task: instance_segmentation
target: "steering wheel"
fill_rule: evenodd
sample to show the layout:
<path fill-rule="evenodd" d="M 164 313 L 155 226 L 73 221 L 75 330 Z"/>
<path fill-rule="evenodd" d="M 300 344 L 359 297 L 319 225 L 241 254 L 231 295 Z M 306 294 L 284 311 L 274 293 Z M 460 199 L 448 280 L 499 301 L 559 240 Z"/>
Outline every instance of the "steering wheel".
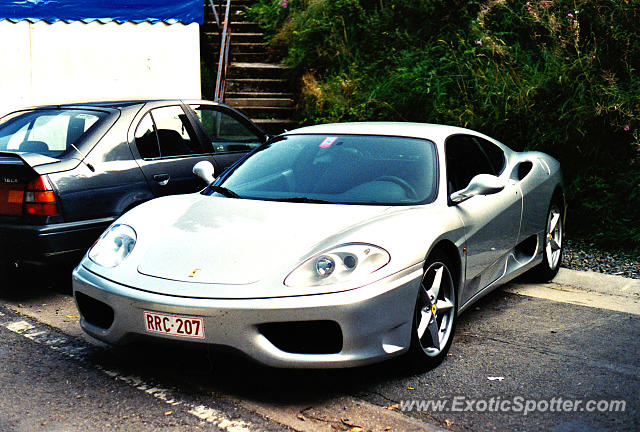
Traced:
<path fill-rule="evenodd" d="M 418 195 L 414 188 L 406 181 L 396 176 L 390 175 L 387 175 L 376 178 L 375 181 L 385 181 L 394 183 L 402 187 L 406 194 L 407 198 L 414 200 L 418 200 Z"/>

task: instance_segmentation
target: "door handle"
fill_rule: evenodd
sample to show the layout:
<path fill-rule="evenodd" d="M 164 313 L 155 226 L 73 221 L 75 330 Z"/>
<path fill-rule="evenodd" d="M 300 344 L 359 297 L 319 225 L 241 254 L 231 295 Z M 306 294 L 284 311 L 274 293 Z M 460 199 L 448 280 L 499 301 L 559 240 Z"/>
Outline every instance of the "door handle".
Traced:
<path fill-rule="evenodd" d="M 153 176 L 154 180 L 158 182 L 160 184 L 159 185 L 163 186 L 167 184 L 169 182 L 170 178 L 169 174 L 157 174 Z"/>

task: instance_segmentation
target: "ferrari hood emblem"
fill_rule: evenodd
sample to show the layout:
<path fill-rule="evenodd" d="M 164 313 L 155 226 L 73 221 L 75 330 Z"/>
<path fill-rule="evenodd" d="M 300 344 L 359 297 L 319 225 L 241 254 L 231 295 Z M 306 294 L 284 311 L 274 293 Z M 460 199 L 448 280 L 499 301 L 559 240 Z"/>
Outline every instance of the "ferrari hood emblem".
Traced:
<path fill-rule="evenodd" d="M 198 268 L 193 269 L 189 274 L 188 277 L 192 278 L 196 276 L 195 275 L 201 270 Z"/>

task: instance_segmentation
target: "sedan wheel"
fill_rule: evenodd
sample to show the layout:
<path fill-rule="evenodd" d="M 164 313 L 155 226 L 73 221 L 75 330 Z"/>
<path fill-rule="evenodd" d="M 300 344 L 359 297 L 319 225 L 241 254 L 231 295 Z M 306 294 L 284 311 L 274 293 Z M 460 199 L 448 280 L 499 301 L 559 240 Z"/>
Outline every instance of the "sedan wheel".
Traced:
<path fill-rule="evenodd" d="M 412 333 L 412 342 L 409 354 L 415 366 L 424 369 L 433 367 L 440 363 L 446 355 L 452 342 L 455 327 L 456 311 L 456 290 L 446 256 L 436 254 L 428 262 L 419 288 L 413 320 Z"/>

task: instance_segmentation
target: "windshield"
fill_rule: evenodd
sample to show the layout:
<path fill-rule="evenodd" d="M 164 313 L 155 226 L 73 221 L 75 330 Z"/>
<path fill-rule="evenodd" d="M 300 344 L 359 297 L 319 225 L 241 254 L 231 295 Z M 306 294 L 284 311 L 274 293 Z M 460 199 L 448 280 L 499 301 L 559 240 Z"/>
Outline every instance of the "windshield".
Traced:
<path fill-rule="evenodd" d="M 62 109 L 50 109 L 45 110 L 35 110 L 16 113 L 0 121 L 0 151 L 27 152 L 36 153 L 52 157 L 58 157 L 67 151 L 93 126 L 101 119 L 109 115 L 104 112 L 97 111 Z"/>
<path fill-rule="evenodd" d="M 435 146 L 431 141 L 420 139 L 381 136 L 345 135 L 288 135 L 264 145 L 216 183 L 243 198 L 303 202 L 326 202 L 330 203 L 404 205 L 430 202 L 434 199 L 436 191 L 436 155 Z"/>

